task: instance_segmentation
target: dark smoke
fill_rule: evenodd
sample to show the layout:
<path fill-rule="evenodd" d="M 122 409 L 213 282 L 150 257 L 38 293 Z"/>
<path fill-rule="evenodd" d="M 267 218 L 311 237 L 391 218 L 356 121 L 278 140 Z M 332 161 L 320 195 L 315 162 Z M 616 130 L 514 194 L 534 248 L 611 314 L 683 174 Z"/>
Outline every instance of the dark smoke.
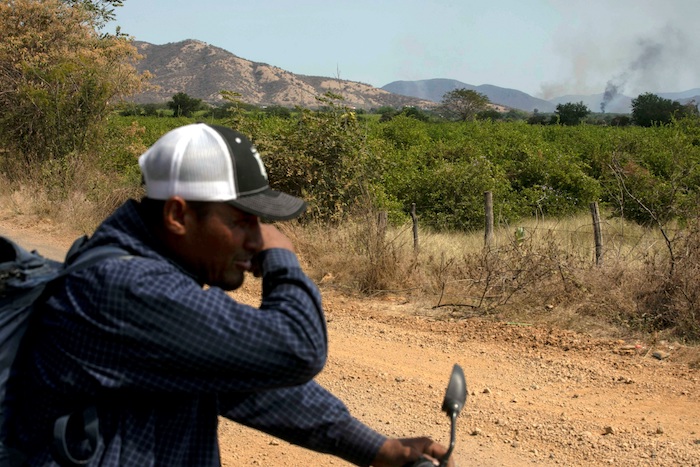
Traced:
<path fill-rule="evenodd" d="M 639 54 L 620 75 L 608 81 L 603 95 L 603 99 L 600 105 L 601 110 L 604 114 L 607 105 L 617 96 L 622 92 L 629 81 L 633 79 L 638 83 L 646 85 L 652 84 L 654 76 L 663 71 L 665 66 L 664 57 L 668 52 L 675 54 L 674 48 L 673 44 L 663 42 L 650 39 L 641 39 L 637 42 L 641 50 Z M 662 32 L 664 39 L 670 41 L 681 39 L 681 32 L 667 27 Z"/>
<path fill-rule="evenodd" d="M 610 102 L 618 95 L 621 85 L 615 85 L 612 81 L 608 81 L 603 95 L 603 99 L 600 105 L 601 112 L 604 113 L 607 105 Z"/>

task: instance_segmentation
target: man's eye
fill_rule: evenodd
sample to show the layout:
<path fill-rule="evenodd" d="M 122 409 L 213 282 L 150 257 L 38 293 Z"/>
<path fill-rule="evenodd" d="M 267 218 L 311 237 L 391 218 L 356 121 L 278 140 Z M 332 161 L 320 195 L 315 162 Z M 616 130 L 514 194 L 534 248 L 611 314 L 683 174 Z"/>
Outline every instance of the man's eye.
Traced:
<path fill-rule="evenodd" d="M 234 219 L 230 222 L 232 227 L 245 228 L 250 228 L 254 226 L 256 222 L 255 219 L 252 219 L 245 218 L 241 219 Z"/>

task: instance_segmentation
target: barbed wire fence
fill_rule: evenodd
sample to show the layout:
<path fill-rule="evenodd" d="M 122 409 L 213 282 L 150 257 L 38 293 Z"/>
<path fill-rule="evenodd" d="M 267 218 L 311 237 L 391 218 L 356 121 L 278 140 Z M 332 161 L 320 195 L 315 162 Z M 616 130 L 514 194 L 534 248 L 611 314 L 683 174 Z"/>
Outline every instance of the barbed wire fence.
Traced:
<path fill-rule="evenodd" d="M 654 244 L 654 228 L 641 229 L 642 233 L 632 233 L 621 228 L 612 226 L 607 220 L 601 218 L 600 208 L 597 202 L 589 203 L 590 220 L 572 228 L 547 225 L 547 226 L 534 225 L 523 226 L 495 225 L 494 203 L 492 191 L 485 191 L 484 196 L 484 227 L 483 244 L 485 248 L 496 248 L 497 233 L 506 230 L 512 230 L 510 234 L 517 241 L 521 241 L 527 236 L 533 236 L 539 234 L 556 234 L 574 236 L 580 244 L 587 237 L 591 240 L 588 247 L 579 245 L 579 248 L 584 248 L 589 252 L 595 266 L 602 266 L 606 255 L 619 250 L 621 244 L 628 244 L 630 249 L 634 249 L 635 245 L 641 245 L 646 242 Z M 412 239 L 414 253 L 419 254 L 422 242 L 420 224 L 419 206 L 412 202 L 410 211 Z M 377 214 L 377 225 L 380 238 L 387 234 L 387 212 L 382 211 Z"/>

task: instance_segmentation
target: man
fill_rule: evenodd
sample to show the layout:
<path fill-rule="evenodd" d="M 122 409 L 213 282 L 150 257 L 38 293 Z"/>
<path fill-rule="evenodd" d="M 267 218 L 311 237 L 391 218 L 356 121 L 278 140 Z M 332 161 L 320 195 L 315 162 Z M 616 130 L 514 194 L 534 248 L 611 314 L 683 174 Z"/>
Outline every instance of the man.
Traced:
<path fill-rule="evenodd" d="M 220 464 L 216 427 L 219 415 L 314 450 L 335 455 L 357 465 L 402 466 L 425 454 L 435 457 L 444 454 L 445 448 L 424 437 L 406 440 L 388 439 L 353 418 L 342 403 L 312 380 L 326 364 L 327 336 L 319 291 L 301 269 L 290 240 L 272 225 L 260 223 L 260 219 L 283 220 L 297 217 L 306 209 L 303 200 L 270 189 L 261 156 L 244 136 L 228 128 L 193 123 L 165 134 L 139 160 L 147 192 L 142 202 L 128 201 L 100 225 L 83 249 L 104 245 L 115 245 L 126 252 L 71 274 L 52 294 L 32 339 L 21 397 L 13 412 L 14 444 L 29 456 L 28 465 L 56 465 L 51 453 L 55 419 L 95 406 L 101 437 L 89 466 L 215 466 Z M 240 287 L 247 272 L 262 276 L 262 303 L 258 309 L 238 303 L 224 292 Z M 79 422 L 67 434 L 67 447 L 85 455 Z"/>

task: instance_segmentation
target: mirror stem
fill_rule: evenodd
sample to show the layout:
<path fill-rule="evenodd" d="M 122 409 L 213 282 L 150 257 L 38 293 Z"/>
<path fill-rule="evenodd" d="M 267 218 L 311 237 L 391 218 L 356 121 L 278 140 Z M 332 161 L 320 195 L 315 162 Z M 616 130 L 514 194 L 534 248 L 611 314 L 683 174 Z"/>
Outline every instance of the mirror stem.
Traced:
<path fill-rule="evenodd" d="M 455 446 L 456 442 L 456 419 L 458 415 L 458 411 L 453 411 L 450 413 L 451 423 L 451 428 L 450 445 L 448 450 L 446 454 L 442 458 L 440 463 L 440 467 L 446 467 L 449 459 Z"/>

